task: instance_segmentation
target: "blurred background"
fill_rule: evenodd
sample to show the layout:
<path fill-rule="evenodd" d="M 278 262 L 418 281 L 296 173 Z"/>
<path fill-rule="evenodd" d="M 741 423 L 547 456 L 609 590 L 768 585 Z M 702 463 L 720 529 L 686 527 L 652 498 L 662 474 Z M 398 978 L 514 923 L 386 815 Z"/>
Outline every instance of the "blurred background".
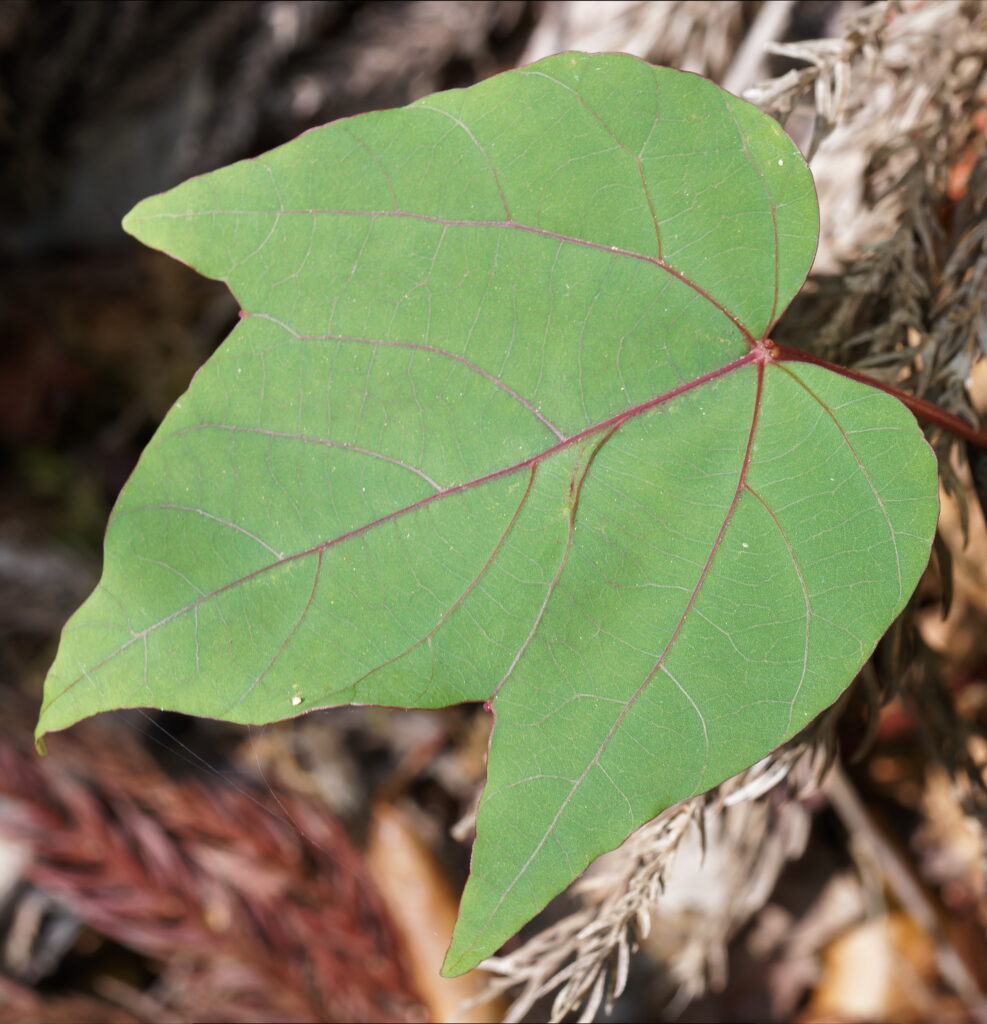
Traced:
<path fill-rule="evenodd" d="M 975 484 L 980 457 L 933 433 L 944 474 L 944 512 L 933 564 L 912 604 L 846 697 L 806 734 L 718 792 L 670 811 L 593 869 L 480 974 L 445 984 L 435 977 L 468 866 L 472 811 L 483 780 L 488 718 L 467 707 L 432 713 L 348 708 L 257 731 L 166 715 L 112 714 L 51 738 L 49 758 L 37 758 L 30 736 L 61 625 L 97 581 L 103 530 L 114 499 L 163 415 L 237 320 L 226 288 L 129 239 L 118 224 L 133 203 L 193 175 L 268 150 L 314 125 L 472 83 L 562 49 L 619 50 L 707 75 L 780 118 L 813 163 L 824 231 L 812 281 L 779 326 L 777 338 L 892 381 L 976 422 L 986 396 L 980 371 L 987 346 L 987 148 L 987 6 L 961 0 L 869 4 L 849 0 L 528 2 L 286 0 L 71 2 L 0 2 L 0 847 L 0 1021 L 327 1021 L 571 1019 L 726 1021 L 987 1021 L 984 738 L 987 709 L 987 542 Z"/>

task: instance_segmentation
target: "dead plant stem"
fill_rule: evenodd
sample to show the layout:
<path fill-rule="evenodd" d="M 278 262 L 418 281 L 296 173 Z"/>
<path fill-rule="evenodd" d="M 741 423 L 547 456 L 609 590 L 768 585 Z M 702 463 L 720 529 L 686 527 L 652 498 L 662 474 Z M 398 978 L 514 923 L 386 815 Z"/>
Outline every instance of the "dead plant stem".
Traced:
<path fill-rule="evenodd" d="M 903 908 L 929 936 L 933 943 L 936 961 L 941 976 L 963 1000 L 977 1024 L 987 1024 L 987 998 L 941 925 L 936 908 L 913 876 L 910 869 L 893 844 L 886 839 L 872 818 L 838 761 L 833 767 L 824 785 L 824 789 L 833 808 L 851 835 L 869 848 L 888 888 Z"/>

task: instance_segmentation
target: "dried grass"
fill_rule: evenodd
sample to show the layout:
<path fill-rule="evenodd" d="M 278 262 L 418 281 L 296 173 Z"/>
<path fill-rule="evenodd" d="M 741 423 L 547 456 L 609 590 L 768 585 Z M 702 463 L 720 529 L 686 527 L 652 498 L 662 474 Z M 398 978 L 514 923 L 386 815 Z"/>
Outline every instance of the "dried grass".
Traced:
<path fill-rule="evenodd" d="M 358 853 L 323 806 L 286 792 L 253 795 L 214 778 L 207 787 L 195 778 L 171 778 L 142 750 L 131 731 L 91 722 L 53 740 L 53 756 L 41 761 L 24 740 L 0 739 L 0 836 L 30 845 L 32 856 L 24 878 L 97 933 L 158 962 L 161 973 L 146 992 L 106 977 L 99 980 L 110 1005 L 122 1006 L 142 1021 L 391 1021 L 423 1019 L 423 1011 L 400 968 L 398 946 Z M 41 1020 L 58 1008 L 35 994 Z M 27 999 L 30 994 L 13 986 L 10 998 Z"/>

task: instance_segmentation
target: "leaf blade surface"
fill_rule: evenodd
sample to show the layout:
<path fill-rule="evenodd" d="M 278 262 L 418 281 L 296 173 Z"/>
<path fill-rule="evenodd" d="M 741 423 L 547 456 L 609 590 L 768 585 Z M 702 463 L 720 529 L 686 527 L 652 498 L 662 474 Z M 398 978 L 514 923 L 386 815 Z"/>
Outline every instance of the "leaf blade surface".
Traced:
<path fill-rule="evenodd" d="M 410 106 L 330 124 L 260 158 L 206 175 L 138 205 L 124 223 L 133 234 L 229 284 L 244 309 L 243 319 L 163 424 L 112 514 L 101 586 L 70 623 L 48 681 L 39 734 L 102 709 L 154 705 L 243 722 L 264 722 L 347 701 L 425 707 L 491 698 L 497 717 L 471 875 L 447 970 L 463 971 L 493 950 L 589 862 L 670 803 L 715 784 L 782 742 L 838 696 L 910 593 L 926 560 L 936 511 L 934 462 L 912 418 L 896 401 L 816 367 L 773 364 L 759 343 L 803 281 L 813 257 L 818 220 L 810 172 L 775 122 L 702 79 L 621 56 L 569 54 Z"/>

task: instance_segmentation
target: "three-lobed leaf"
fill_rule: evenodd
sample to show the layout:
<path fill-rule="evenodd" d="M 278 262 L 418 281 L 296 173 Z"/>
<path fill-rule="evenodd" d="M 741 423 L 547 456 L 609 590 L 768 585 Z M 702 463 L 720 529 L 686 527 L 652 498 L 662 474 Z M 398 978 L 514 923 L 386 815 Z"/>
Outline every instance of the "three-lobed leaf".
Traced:
<path fill-rule="evenodd" d="M 241 322 L 165 420 L 119 500 L 106 534 L 106 566 L 98 588 L 69 624 L 47 683 L 39 736 L 111 707 L 150 706 L 256 724 L 350 701 L 422 708 L 489 699 L 496 716 L 471 872 L 445 971 L 458 974 L 491 953 L 592 860 L 671 803 L 715 785 L 790 737 L 843 691 L 910 594 L 927 559 L 937 508 L 934 460 L 912 417 L 895 399 L 816 366 L 778 362 L 766 334 L 804 280 L 814 254 L 818 217 L 810 172 L 775 122 L 701 78 L 617 55 L 563 54 L 465 89 L 318 128 L 265 156 L 209 174 L 139 204 L 124 224 L 137 237 L 228 283 L 243 308 Z"/>

